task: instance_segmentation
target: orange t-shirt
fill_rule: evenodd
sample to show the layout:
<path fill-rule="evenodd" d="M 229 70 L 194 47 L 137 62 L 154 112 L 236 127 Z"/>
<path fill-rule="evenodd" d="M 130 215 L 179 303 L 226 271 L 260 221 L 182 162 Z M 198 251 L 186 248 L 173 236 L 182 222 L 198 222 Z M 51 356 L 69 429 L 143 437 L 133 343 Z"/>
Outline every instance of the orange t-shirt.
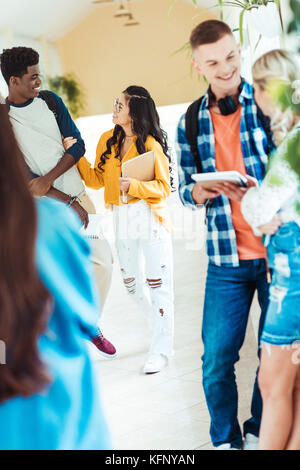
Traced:
<path fill-rule="evenodd" d="M 210 111 L 214 129 L 215 145 L 215 153 L 216 169 L 219 171 L 228 171 L 235 170 L 245 175 L 246 170 L 242 153 L 240 138 L 241 106 L 234 114 L 226 116 Z M 266 256 L 266 250 L 263 245 L 260 237 L 255 236 L 251 228 L 244 218 L 241 212 L 241 203 L 236 201 L 230 200 L 233 224 L 236 234 L 238 255 L 240 260 L 249 260 L 263 258 Z"/>

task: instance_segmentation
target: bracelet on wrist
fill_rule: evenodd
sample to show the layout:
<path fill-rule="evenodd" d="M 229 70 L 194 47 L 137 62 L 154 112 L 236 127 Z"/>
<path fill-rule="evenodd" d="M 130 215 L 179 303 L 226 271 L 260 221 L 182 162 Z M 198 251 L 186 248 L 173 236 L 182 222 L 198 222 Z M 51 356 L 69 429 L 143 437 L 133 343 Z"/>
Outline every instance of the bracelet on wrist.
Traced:
<path fill-rule="evenodd" d="M 71 197 L 71 198 L 67 204 L 68 208 L 69 207 L 77 200 L 77 197 L 75 196 L 73 197 Z"/>

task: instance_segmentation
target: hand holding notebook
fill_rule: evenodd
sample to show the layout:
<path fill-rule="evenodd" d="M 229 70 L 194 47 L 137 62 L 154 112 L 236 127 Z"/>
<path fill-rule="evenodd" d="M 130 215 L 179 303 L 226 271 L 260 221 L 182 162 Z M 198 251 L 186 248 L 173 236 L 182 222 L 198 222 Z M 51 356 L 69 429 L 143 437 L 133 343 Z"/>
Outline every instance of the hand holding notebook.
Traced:
<path fill-rule="evenodd" d="M 192 175 L 193 180 L 200 183 L 202 187 L 210 190 L 214 188 L 216 184 L 225 182 L 232 183 L 238 186 L 244 187 L 248 187 L 248 182 L 247 178 L 240 173 L 236 171 L 215 171 L 217 172 L 212 172 L 197 174 Z"/>
<path fill-rule="evenodd" d="M 127 161 L 122 164 L 122 177 L 127 178 L 132 178 L 136 179 L 140 181 L 151 181 L 155 179 L 155 156 L 154 151 L 150 151 L 140 155 L 132 159 Z M 126 193 L 122 194 L 123 203 L 127 203 L 128 199 L 132 199 L 132 197 Z"/>

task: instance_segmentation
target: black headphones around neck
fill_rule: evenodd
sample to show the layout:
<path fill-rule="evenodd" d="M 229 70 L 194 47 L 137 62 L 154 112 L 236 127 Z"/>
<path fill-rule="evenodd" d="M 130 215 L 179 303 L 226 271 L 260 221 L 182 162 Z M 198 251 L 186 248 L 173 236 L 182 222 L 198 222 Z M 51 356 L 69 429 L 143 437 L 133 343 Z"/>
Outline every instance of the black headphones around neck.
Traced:
<path fill-rule="evenodd" d="M 236 104 L 236 103 L 233 96 L 226 96 L 226 97 L 219 100 L 217 100 L 215 95 L 212 91 L 210 86 L 208 90 L 209 100 L 210 104 L 217 104 L 221 113 L 221 114 L 226 116 L 232 114 L 236 112 L 238 108 L 238 104 Z M 239 87 L 239 92 L 241 92 L 243 84 L 241 83 Z"/>

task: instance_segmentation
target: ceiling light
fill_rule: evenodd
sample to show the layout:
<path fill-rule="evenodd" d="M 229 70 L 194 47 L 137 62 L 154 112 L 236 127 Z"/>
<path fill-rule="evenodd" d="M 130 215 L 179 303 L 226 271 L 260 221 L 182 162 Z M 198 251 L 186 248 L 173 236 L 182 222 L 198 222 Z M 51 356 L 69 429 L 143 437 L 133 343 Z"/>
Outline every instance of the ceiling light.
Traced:
<path fill-rule="evenodd" d="M 95 0 L 91 2 L 94 4 L 101 4 L 112 3 L 115 1 L 113 0 Z"/>
<path fill-rule="evenodd" d="M 133 26 L 141 24 L 136 20 L 134 18 L 132 14 L 131 13 L 128 15 L 128 19 L 124 25 L 125 26 Z"/>
<path fill-rule="evenodd" d="M 98 3 L 111 3 L 115 0 L 96 0 L 91 3 L 93 3 L 97 4 Z"/>
<path fill-rule="evenodd" d="M 118 18 L 121 17 L 129 16 L 130 14 L 129 10 L 125 8 L 122 2 L 121 2 L 119 7 L 118 9 L 114 15 L 114 17 Z"/>

